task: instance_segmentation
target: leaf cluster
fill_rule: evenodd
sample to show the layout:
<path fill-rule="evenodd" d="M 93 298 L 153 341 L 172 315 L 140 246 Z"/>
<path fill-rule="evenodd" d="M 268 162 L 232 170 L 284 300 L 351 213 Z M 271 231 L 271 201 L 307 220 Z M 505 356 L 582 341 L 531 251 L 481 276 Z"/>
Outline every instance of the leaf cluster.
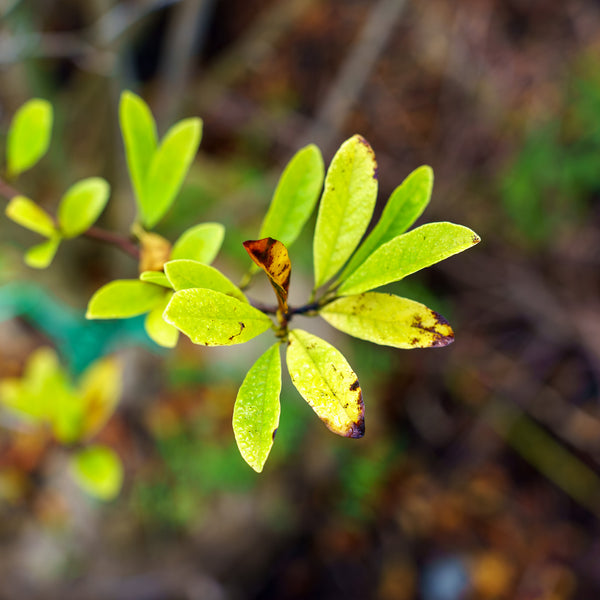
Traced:
<path fill-rule="evenodd" d="M 71 448 L 70 469 L 75 480 L 81 488 L 97 498 L 108 500 L 116 496 L 120 490 L 123 477 L 123 469 L 119 458 L 112 449 L 102 444 L 90 442 L 104 426 L 113 413 L 120 397 L 122 375 L 120 365 L 112 358 L 99 359 L 88 368 L 77 382 L 73 383 L 52 349 L 44 347 L 34 352 L 29 358 L 22 377 L 0 379 L 0 405 L 6 413 L 32 427 L 47 428 L 57 442 Z"/>
<path fill-rule="evenodd" d="M 110 185 L 101 177 L 91 177 L 79 181 L 70 186 L 60 200 L 56 217 L 51 216 L 38 204 L 26 196 L 16 195 L 11 199 L 6 209 L 6 215 L 16 223 L 46 238 L 43 242 L 36 244 L 25 253 L 25 262 L 32 268 L 44 268 L 50 265 L 62 240 L 79 236 L 92 226 L 105 208 L 110 195 Z M 46 100 L 32 99 L 24 104 L 15 114 L 8 131 L 6 150 L 6 177 L 11 181 L 33 167 L 45 154 L 50 144 L 53 120 L 53 108 Z"/>
<path fill-rule="evenodd" d="M 108 282 L 90 298 L 86 317 L 96 319 L 126 318 L 146 314 L 145 326 L 150 337 L 162 346 L 175 347 L 180 331 L 196 344 L 210 346 L 241 344 L 271 329 L 276 339 L 249 370 L 239 390 L 233 412 L 233 430 L 241 454 L 252 468 L 261 472 L 269 454 L 279 424 L 282 369 L 280 348 L 285 345 L 287 369 L 294 386 L 331 432 L 356 439 L 364 434 L 364 405 L 358 377 L 341 352 L 322 338 L 289 325 L 295 315 L 321 316 L 334 327 L 350 335 L 374 343 L 405 349 L 444 346 L 453 341 L 453 331 L 445 319 L 430 309 L 410 299 L 373 291 L 478 244 L 479 238 L 471 229 L 448 222 L 426 224 L 408 231 L 427 206 L 432 192 L 433 172 L 426 166 L 416 169 L 392 193 L 378 222 L 365 237 L 376 203 L 378 187 L 376 158 L 366 139 L 356 135 L 342 143 L 326 171 L 320 150 L 312 144 L 298 150 L 282 173 L 256 239 L 243 243 L 252 262 L 240 287 L 211 265 L 223 242 L 225 231 L 219 223 L 203 223 L 189 228 L 173 244 L 151 230 L 170 208 L 185 178 L 200 143 L 202 125 L 200 119 L 185 119 L 174 125 L 159 143 L 152 112 L 142 99 L 130 92 L 123 93 L 118 114 L 138 217 L 130 230 L 139 252 L 138 278 Z M 83 197 L 70 190 L 61 201 L 56 220 L 48 215 L 41 219 L 40 208 L 26 198 L 13 198 L 7 212 L 12 219 L 53 240 L 80 234 L 95 221 L 108 198 L 108 188 L 96 178 L 77 206 L 71 196 Z M 292 270 L 288 250 L 318 206 L 313 242 L 314 288 L 305 305 L 292 308 L 288 301 Z M 265 273 L 273 288 L 277 304 L 271 307 L 253 304 L 244 292 L 258 271 Z"/>

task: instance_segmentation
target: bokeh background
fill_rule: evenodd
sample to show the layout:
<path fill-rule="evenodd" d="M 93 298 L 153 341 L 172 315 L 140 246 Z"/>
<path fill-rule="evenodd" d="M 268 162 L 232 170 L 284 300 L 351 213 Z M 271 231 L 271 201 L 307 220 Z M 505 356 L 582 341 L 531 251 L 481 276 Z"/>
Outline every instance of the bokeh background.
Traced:
<path fill-rule="evenodd" d="M 340 142 L 359 132 L 371 143 L 379 160 L 379 213 L 394 187 L 419 164 L 431 164 L 436 176 L 432 201 L 421 221 L 449 220 L 472 227 L 484 240 L 476 247 L 389 288 L 423 302 L 450 319 L 457 337 L 448 348 L 406 351 L 389 349 L 344 337 L 323 323 L 310 326 L 343 350 L 361 379 L 366 405 L 367 434 L 362 440 L 340 439 L 328 432 L 289 384 L 283 387 L 281 427 L 265 471 L 257 476 L 238 455 L 230 425 L 237 387 L 266 340 L 226 350 L 197 348 L 183 340 L 173 352 L 160 352 L 134 323 L 126 333 L 105 329 L 90 334 L 81 318 L 91 292 L 113 277 L 135 277 L 137 265 L 122 253 L 89 240 L 70 241 L 47 271 L 35 272 L 22 265 L 22 251 L 38 240 L 4 218 L 0 218 L 0 377 L 17 376 L 34 348 L 57 344 L 74 374 L 109 348 L 125 363 L 125 390 L 118 411 L 98 437 L 118 451 L 127 472 L 120 497 L 106 504 L 84 495 L 67 476 L 65 452 L 39 433 L 2 422 L 0 429 L 0 599 L 123 600 L 367 599 L 388 600 L 591 600 L 600 597 L 600 230 L 600 5 L 595 0 L 131 0 L 1 0 L 0 5 L 0 135 L 5 136 L 13 112 L 30 96 L 47 97 L 55 106 L 56 120 L 50 154 L 17 185 L 52 212 L 63 190 L 77 179 L 98 174 L 112 182 L 113 198 L 101 224 L 126 234 L 135 213 L 116 119 L 119 93 L 132 88 L 150 103 L 163 133 L 176 118 L 199 115 L 205 120 L 202 147 L 178 201 L 158 229 L 171 240 L 191 224 L 217 220 L 228 228 L 218 266 L 236 280 L 250 263 L 240 242 L 255 238 L 281 169 L 299 147 L 315 141 L 329 162 Z M 312 221 L 292 251 L 292 296 L 303 300 L 310 289 Z"/>

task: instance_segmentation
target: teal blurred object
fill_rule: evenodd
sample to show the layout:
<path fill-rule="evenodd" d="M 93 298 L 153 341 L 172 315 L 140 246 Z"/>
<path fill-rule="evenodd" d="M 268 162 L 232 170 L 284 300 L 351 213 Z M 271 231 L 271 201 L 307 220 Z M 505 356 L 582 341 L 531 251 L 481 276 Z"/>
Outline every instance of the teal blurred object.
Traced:
<path fill-rule="evenodd" d="M 74 374 L 80 373 L 94 360 L 123 347 L 140 346 L 158 353 L 162 350 L 149 339 L 144 328 L 144 316 L 127 319 L 101 320 L 86 320 L 83 312 L 74 309 L 55 299 L 40 286 L 31 282 L 20 281 L 9 283 L 0 287 L 0 323 L 13 318 L 21 318 L 46 335 L 55 346 Z"/>

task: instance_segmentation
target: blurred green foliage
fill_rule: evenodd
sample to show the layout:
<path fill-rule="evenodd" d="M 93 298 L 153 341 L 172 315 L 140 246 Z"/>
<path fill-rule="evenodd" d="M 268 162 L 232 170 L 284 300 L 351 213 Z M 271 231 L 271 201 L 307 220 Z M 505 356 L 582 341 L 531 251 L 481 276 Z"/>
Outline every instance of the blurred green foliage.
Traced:
<path fill-rule="evenodd" d="M 596 68 L 587 65 L 575 71 L 572 83 L 564 94 L 562 112 L 557 116 L 531 127 L 525 135 L 519 149 L 499 180 L 499 186 L 504 208 L 521 234 L 533 244 L 548 244 L 557 233 L 567 224 L 576 225 L 587 213 L 595 196 L 600 192 L 600 119 L 600 77 Z"/>

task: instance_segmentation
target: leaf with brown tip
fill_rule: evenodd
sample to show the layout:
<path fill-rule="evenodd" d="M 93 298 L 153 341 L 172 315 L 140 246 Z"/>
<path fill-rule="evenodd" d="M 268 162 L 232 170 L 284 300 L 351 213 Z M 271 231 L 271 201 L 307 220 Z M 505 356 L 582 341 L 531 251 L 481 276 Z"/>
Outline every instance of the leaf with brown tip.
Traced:
<path fill-rule="evenodd" d="M 243 243 L 246 250 L 254 262 L 265 271 L 274 289 L 278 299 L 280 310 L 284 313 L 288 311 L 287 301 L 291 271 L 291 264 L 287 249 L 284 244 L 272 238 L 268 237 L 258 240 L 250 240 Z"/>
<path fill-rule="evenodd" d="M 364 407 L 361 390 L 357 376 L 340 351 L 320 338 L 298 328 L 289 332 L 289 343 L 286 355 L 286 361 L 293 385 L 331 431 L 344 437 L 359 438 L 364 435 Z"/>

